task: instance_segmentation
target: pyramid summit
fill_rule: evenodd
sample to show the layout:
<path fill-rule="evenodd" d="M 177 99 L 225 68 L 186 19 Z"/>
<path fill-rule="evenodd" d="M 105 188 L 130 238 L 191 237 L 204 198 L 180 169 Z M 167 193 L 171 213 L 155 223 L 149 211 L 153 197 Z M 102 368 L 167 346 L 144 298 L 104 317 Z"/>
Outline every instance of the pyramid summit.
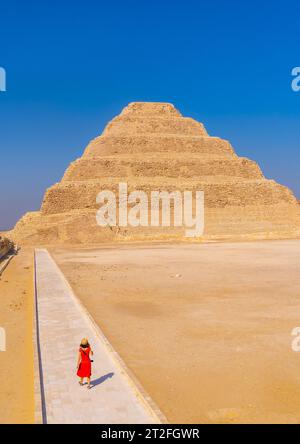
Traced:
<path fill-rule="evenodd" d="M 151 102 L 132 102 L 108 124 L 101 135 L 90 142 L 81 157 L 69 165 L 61 181 L 46 191 L 40 211 L 26 214 L 16 225 L 10 236 L 16 241 L 26 243 L 99 243 L 107 241 L 150 240 L 184 240 L 183 227 L 98 227 L 95 215 L 99 206 L 96 200 L 98 193 L 105 189 L 117 192 L 119 182 L 128 183 L 128 191 L 141 190 L 148 195 L 154 190 L 176 191 L 203 191 L 205 196 L 205 227 L 202 240 L 272 239 L 300 237 L 300 207 L 296 198 L 290 190 L 272 180 L 266 179 L 259 167 L 254 161 L 237 156 L 229 142 L 209 135 L 202 123 L 181 114 L 172 104 Z"/>

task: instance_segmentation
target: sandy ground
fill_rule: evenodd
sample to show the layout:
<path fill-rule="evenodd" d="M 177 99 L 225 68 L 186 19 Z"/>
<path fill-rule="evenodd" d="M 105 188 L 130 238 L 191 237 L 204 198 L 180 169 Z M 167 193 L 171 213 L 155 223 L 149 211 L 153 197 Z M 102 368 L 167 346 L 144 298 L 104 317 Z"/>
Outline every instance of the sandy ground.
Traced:
<path fill-rule="evenodd" d="M 11 423 L 32 423 L 34 420 L 34 388 L 33 383 L 34 379 L 33 358 L 32 330 L 33 302 L 33 259 L 32 250 L 28 249 L 24 249 L 12 260 L 0 279 L 0 326 L 6 330 L 7 342 L 7 352 L 0 352 L 0 376 L 1 380 L 0 389 L 0 423 L 4 424 Z"/>
<path fill-rule="evenodd" d="M 292 329 L 300 324 L 300 241 L 271 241 L 249 243 L 192 245 L 125 246 L 92 250 L 53 250 L 55 257 L 76 292 L 116 349 L 171 422 L 196 423 L 215 423 L 268 422 L 300 423 L 300 353 L 292 351 Z"/>

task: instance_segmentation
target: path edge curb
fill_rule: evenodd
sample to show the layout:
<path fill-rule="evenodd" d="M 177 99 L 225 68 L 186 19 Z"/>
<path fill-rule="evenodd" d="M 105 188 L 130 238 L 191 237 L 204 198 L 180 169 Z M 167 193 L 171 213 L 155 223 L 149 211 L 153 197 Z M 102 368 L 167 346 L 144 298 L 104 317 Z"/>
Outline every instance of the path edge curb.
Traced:
<path fill-rule="evenodd" d="M 46 423 L 45 416 L 45 412 L 43 404 L 43 399 L 41 373 L 41 359 L 40 352 L 39 335 L 38 312 L 37 290 L 36 275 L 36 250 L 34 250 L 33 265 L 33 277 L 34 287 L 33 310 L 33 334 L 34 356 L 34 404 L 35 408 L 34 415 L 34 424 L 40 425 Z"/>

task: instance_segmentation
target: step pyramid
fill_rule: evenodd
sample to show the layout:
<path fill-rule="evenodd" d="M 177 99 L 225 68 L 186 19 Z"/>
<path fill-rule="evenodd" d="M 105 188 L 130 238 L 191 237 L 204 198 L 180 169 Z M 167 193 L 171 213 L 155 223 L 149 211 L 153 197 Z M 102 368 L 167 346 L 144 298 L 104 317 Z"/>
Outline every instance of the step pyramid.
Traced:
<path fill-rule="evenodd" d="M 101 135 L 90 142 L 81 158 L 71 163 L 60 182 L 48 189 L 44 197 L 40 211 L 28 213 L 18 222 L 10 236 L 19 242 L 48 243 L 85 243 L 90 244 L 107 241 L 132 240 L 185 240 L 184 227 L 99 227 L 96 220 L 96 213 L 99 208 L 95 198 L 101 190 L 117 191 L 119 182 L 128 183 L 128 191 L 143 190 L 149 195 L 152 190 L 175 191 L 204 191 L 205 201 L 205 228 L 200 240 L 268 239 L 295 238 L 300 236 L 300 206 L 292 192 L 286 187 L 265 178 L 259 167 L 254 161 L 237 156 L 229 142 L 220 138 L 209 136 L 203 125 L 191 118 L 183 117 L 173 104 L 133 102 L 108 124 Z"/>

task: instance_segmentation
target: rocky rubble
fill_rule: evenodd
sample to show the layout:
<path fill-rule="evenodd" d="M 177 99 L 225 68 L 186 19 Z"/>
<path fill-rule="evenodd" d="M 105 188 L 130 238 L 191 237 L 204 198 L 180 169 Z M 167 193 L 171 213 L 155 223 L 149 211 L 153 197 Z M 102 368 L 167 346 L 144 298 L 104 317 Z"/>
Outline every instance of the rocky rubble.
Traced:
<path fill-rule="evenodd" d="M 8 239 L 1 236 L 0 237 L 0 260 L 8 253 L 13 250 L 14 250 L 15 247 L 13 242 Z"/>

